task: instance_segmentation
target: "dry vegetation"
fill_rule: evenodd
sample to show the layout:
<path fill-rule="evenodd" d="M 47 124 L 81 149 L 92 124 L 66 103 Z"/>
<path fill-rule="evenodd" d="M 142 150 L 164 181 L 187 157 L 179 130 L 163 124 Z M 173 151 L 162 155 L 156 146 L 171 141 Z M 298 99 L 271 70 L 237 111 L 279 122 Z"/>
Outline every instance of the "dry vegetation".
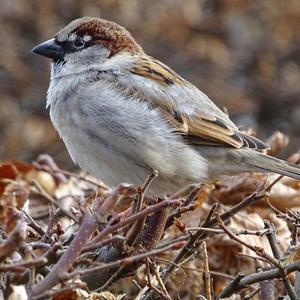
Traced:
<path fill-rule="evenodd" d="M 188 188 L 166 199 L 148 199 L 145 192 L 157 174 L 150 174 L 142 187 L 121 184 L 114 190 L 96 179 L 82 173 L 65 171 L 70 165 L 64 147 L 53 130 L 44 107 L 49 70 L 45 61 L 30 54 L 29 50 L 37 43 L 46 39 L 69 21 L 83 15 L 99 16 L 114 20 L 128 27 L 149 53 L 169 64 L 211 96 L 221 106 L 226 106 L 237 122 L 252 126 L 264 136 L 278 128 L 287 131 L 290 139 L 279 133 L 272 135 L 268 142 L 272 147 L 271 155 L 294 151 L 299 147 L 299 111 L 300 79 L 299 57 L 300 7 L 298 0 L 274 1 L 205 1 L 191 0 L 187 1 L 87 0 L 72 1 L 4 0 L 0 2 L 0 39 L 5 42 L 0 51 L 0 159 L 0 284 L 4 299 L 47 299 L 51 297 L 55 300 L 75 299 L 209 299 L 221 298 L 236 299 L 277 299 L 281 297 L 300 298 L 300 279 L 296 270 L 300 270 L 298 232 L 300 221 L 300 185 L 297 181 L 272 175 L 245 174 L 240 176 L 224 178 L 216 183 Z M 292 162 L 299 162 L 299 154 L 289 157 Z M 48 152 L 51 156 L 38 154 Z"/>
<path fill-rule="evenodd" d="M 16 161 L 3 161 L 0 166 L 0 209 L 1 229 L 0 260 L 1 282 L 5 299 L 27 299 L 25 295 L 29 295 L 30 299 L 116 299 L 218 299 L 222 298 L 239 299 L 276 299 L 287 294 L 292 299 L 297 299 L 295 284 L 295 271 L 300 269 L 298 233 L 300 214 L 297 209 L 300 205 L 300 185 L 297 181 L 273 175 L 246 174 L 242 176 L 226 178 L 214 184 L 189 187 L 165 199 L 149 198 L 146 190 L 156 178 L 157 173 L 150 174 L 141 187 L 122 184 L 111 190 L 101 182 L 87 175 L 60 170 L 49 155 L 40 155 L 32 164 Z M 280 134 L 272 136 L 273 149 L 281 150 L 286 144 L 286 138 Z M 299 154 L 290 158 L 295 162 L 299 162 Z M 21 298 L 17 298 L 17 293 L 21 293 Z"/>

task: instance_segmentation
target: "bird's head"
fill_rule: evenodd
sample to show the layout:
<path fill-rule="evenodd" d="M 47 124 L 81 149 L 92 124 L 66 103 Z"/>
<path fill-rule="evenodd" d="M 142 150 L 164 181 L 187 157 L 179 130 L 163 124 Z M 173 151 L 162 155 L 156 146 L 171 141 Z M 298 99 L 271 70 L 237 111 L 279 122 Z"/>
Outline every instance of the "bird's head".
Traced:
<path fill-rule="evenodd" d="M 56 34 L 54 38 L 40 44 L 33 48 L 32 52 L 36 53 L 49 58 L 53 60 L 53 68 L 54 76 L 62 76 L 75 74 L 92 70 L 121 68 L 120 64 L 124 64 L 136 55 L 143 53 L 142 49 L 127 30 L 123 27 L 113 22 L 102 19 L 89 17 L 85 17 L 74 20 Z"/>

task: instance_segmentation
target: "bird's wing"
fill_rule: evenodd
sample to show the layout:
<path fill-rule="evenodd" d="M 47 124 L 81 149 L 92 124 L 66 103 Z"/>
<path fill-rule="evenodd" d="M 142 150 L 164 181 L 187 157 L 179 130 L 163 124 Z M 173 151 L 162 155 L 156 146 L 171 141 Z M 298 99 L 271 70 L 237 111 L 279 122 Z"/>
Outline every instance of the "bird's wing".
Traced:
<path fill-rule="evenodd" d="M 206 95 L 171 69 L 162 63 L 153 58 L 147 56 L 139 59 L 133 68 L 125 70 L 126 74 L 126 85 L 131 87 L 130 91 L 131 95 L 138 95 L 138 98 L 149 103 L 150 106 L 158 110 L 168 123 L 173 127 L 175 131 L 183 136 L 187 143 L 203 145 L 229 146 L 237 148 L 246 147 L 257 149 L 265 149 L 269 147 L 266 144 L 258 139 L 240 131 L 224 112 L 219 109 Z"/>

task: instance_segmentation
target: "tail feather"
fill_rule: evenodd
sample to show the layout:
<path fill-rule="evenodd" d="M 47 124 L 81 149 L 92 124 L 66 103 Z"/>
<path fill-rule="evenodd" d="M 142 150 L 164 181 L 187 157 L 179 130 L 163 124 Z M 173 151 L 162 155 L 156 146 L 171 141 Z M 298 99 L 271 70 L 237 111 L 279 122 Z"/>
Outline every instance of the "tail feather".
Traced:
<path fill-rule="evenodd" d="M 246 155 L 242 157 L 243 162 L 250 166 L 252 166 L 258 170 L 258 171 L 273 172 L 299 180 L 300 180 L 300 166 L 274 157 L 268 156 L 258 152 L 255 152 L 255 157 L 253 157 L 253 155 L 248 156 Z"/>
<path fill-rule="evenodd" d="M 197 148 L 202 156 L 206 159 L 208 170 L 208 178 L 217 178 L 221 175 L 235 175 L 242 172 L 271 172 L 276 173 L 296 179 L 300 181 L 300 165 L 293 164 L 277 158 L 272 157 L 248 148 L 235 149 L 222 147 L 217 147 L 203 146 Z"/>

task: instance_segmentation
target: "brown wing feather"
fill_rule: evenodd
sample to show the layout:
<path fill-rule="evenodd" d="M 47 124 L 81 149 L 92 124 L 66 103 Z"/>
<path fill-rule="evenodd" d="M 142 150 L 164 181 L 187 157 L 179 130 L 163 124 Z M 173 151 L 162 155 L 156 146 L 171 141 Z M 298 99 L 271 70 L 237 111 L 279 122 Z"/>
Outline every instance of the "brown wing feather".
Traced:
<path fill-rule="evenodd" d="M 217 142 L 222 145 L 229 145 L 234 147 L 239 148 L 243 146 L 243 141 L 241 137 L 234 131 L 226 126 L 222 121 L 216 118 L 215 120 L 210 120 L 204 119 L 199 113 L 196 117 L 190 118 L 186 118 L 187 125 L 188 129 L 188 134 L 193 136 L 193 141 L 198 135 L 201 139 L 205 139 L 208 141 Z"/>
<path fill-rule="evenodd" d="M 174 128 L 174 131 L 182 135 L 187 143 L 202 145 L 229 146 L 237 148 L 246 147 L 257 149 L 268 149 L 268 147 L 265 143 L 254 137 L 248 135 L 240 131 L 230 122 L 223 121 L 223 120 L 212 114 L 200 112 L 200 109 L 191 116 L 176 111 L 176 106 L 172 107 L 164 104 L 164 101 L 158 101 L 150 103 L 152 107 L 159 110 L 168 124 Z M 167 66 L 151 57 L 148 56 L 141 59 L 140 63 L 128 71 L 133 74 L 151 79 L 158 83 L 163 87 L 170 86 L 175 84 L 188 86 L 192 85 Z"/>
<path fill-rule="evenodd" d="M 162 85 L 172 85 L 176 83 L 183 84 L 187 84 L 187 81 L 185 80 L 171 69 L 153 58 L 148 56 L 141 59 L 141 64 L 135 65 L 137 66 L 130 69 L 130 73 L 148 78 L 153 80 L 157 82 Z"/>
<path fill-rule="evenodd" d="M 173 111 L 167 111 L 166 107 L 163 108 L 155 107 L 159 109 L 162 115 L 166 120 L 174 129 L 178 133 L 182 135 L 187 143 L 200 145 L 231 146 L 237 148 L 245 147 L 255 149 L 267 149 L 270 147 L 260 140 L 254 137 L 235 129 L 230 128 L 221 120 L 215 117 L 215 120 L 207 119 L 202 116 L 200 112 L 192 117 L 192 118 L 185 115 L 181 115 L 177 112 Z"/>
<path fill-rule="evenodd" d="M 191 144 L 201 144 L 210 145 L 208 144 L 223 146 L 231 146 L 237 148 L 242 148 L 263 149 L 267 149 L 270 147 L 268 145 L 256 138 L 248 135 L 238 130 L 229 128 L 222 120 L 218 119 L 214 121 L 208 120 L 202 118 L 195 121 L 191 120 L 188 126 L 188 136 L 191 136 Z M 186 139 L 188 142 L 188 137 Z M 199 137 L 199 140 L 196 138 Z"/>

